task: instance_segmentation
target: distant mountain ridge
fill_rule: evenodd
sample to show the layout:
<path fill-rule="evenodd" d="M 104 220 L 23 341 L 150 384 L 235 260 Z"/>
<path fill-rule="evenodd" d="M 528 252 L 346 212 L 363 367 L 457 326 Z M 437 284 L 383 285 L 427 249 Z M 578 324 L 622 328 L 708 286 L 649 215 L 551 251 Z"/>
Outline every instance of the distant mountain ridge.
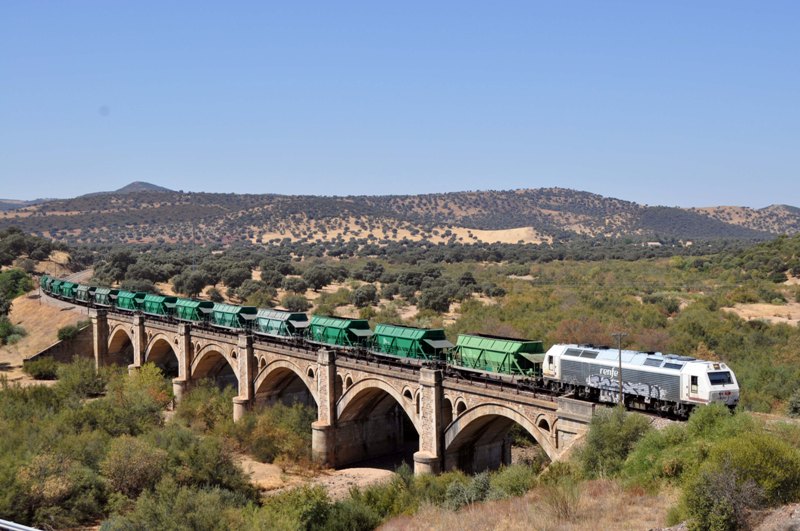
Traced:
<path fill-rule="evenodd" d="M 70 242 L 189 242 L 208 243 L 304 241 L 369 241 L 376 243 L 401 239 L 470 243 L 481 242 L 532 243 L 562 241 L 586 237 L 630 237 L 641 240 L 766 239 L 778 234 L 800 233 L 800 208 L 779 204 L 757 210 L 744 207 L 683 208 L 641 205 L 633 202 L 565 188 L 526 189 L 506 191 L 479 191 L 416 195 L 323 197 L 264 194 L 181 193 L 148 183 L 136 182 L 113 192 L 90 194 L 70 199 L 49 201 L 0 214 L 0 225 L 15 224 L 29 232 Z"/>

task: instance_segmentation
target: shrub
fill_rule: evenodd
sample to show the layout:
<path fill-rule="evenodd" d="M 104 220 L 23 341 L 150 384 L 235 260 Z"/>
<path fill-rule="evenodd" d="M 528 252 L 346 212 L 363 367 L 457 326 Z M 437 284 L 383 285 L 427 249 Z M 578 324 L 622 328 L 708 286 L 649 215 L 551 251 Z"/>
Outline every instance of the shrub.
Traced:
<path fill-rule="evenodd" d="M 27 362 L 23 366 L 23 370 L 33 378 L 37 380 L 52 380 L 57 377 L 58 363 L 53 358 L 47 357 L 40 357 L 40 358 Z"/>
<path fill-rule="evenodd" d="M 758 506 L 764 495 L 763 490 L 751 479 L 743 481 L 735 468 L 725 467 L 715 470 L 702 470 L 686 488 L 684 494 L 684 501 L 689 519 L 689 528 L 693 530 L 726 531 L 746 528 L 746 516 L 748 510 Z"/>
<path fill-rule="evenodd" d="M 537 479 L 540 469 L 538 463 L 534 466 L 520 464 L 504 467 L 490 476 L 490 489 L 488 497 L 491 499 L 499 499 L 518 496 L 521 496 L 536 485 Z"/>
<path fill-rule="evenodd" d="M 800 417 L 800 391 L 795 391 L 790 398 L 787 405 L 787 414 L 791 417 L 795 418 Z"/>
<path fill-rule="evenodd" d="M 101 395 L 104 392 L 107 381 L 107 373 L 95 371 L 94 361 L 89 359 L 79 358 L 68 364 L 58 366 L 58 382 L 56 385 L 57 390 L 65 395 L 73 395 L 82 398 Z"/>
<path fill-rule="evenodd" d="M 626 458 L 636 442 L 650 429 L 647 420 L 640 415 L 628 413 L 616 407 L 603 410 L 596 414 L 591 421 L 585 445 L 579 452 L 579 460 L 581 464 L 583 473 L 590 478 L 601 476 L 617 474 Z"/>
<path fill-rule="evenodd" d="M 316 419 L 316 413 L 313 408 L 297 403 L 291 406 L 278 403 L 263 408 L 258 412 L 248 415 L 234 427 L 235 436 L 242 446 L 258 460 L 264 462 L 273 462 L 278 459 L 296 462 L 310 462 L 311 433 L 310 426 Z"/>
<path fill-rule="evenodd" d="M 100 465 L 100 469 L 113 490 L 121 493 L 130 498 L 135 498 L 143 491 L 154 487 L 159 480 L 164 471 L 164 464 L 167 459 L 167 452 L 162 449 L 156 448 L 141 439 L 128 436 L 124 436 L 115 439 L 111 442 L 106 457 Z"/>
<path fill-rule="evenodd" d="M 183 398 L 178 405 L 176 411 L 176 418 L 182 421 L 187 425 L 205 432 L 213 431 L 216 427 L 225 425 L 231 422 L 232 400 L 238 393 L 233 387 L 227 387 L 223 390 L 219 389 L 211 380 L 206 379 L 195 383 L 191 389 Z"/>
<path fill-rule="evenodd" d="M 282 306 L 290 311 L 305 311 L 310 308 L 310 304 L 304 296 L 300 295 L 285 295 L 281 300 Z"/>
<path fill-rule="evenodd" d="M 77 335 L 79 331 L 78 327 L 74 325 L 68 325 L 58 329 L 57 336 L 60 341 L 68 341 L 74 339 Z"/>

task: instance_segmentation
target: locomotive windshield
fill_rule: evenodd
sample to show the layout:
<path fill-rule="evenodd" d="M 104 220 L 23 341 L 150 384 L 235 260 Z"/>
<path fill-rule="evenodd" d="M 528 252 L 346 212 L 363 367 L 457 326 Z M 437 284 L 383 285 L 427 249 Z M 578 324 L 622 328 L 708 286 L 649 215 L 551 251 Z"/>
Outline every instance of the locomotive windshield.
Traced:
<path fill-rule="evenodd" d="M 724 385 L 733 383 L 730 371 L 724 371 L 722 372 L 712 372 L 708 373 L 709 378 L 711 385 Z"/>

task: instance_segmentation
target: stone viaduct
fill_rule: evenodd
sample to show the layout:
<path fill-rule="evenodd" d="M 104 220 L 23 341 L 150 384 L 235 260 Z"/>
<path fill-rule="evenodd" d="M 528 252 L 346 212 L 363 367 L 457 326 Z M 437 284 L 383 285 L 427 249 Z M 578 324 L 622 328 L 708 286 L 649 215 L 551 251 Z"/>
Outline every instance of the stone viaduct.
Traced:
<path fill-rule="evenodd" d="M 317 407 L 318 419 L 311 425 L 313 458 L 327 466 L 338 467 L 412 449 L 415 473 L 435 473 L 456 468 L 472 473 L 510 463 L 510 428 L 516 424 L 524 428 L 553 460 L 559 459 L 586 430 L 594 409 L 593 404 L 562 397 L 538 396 L 511 386 L 475 382 L 445 375 L 442 370 L 364 360 L 342 351 L 286 345 L 260 336 L 206 329 L 147 316 L 92 309 L 93 346 L 96 365 L 127 364 L 132 371 L 151 361 L 173 378 L 173 391 L 178 401 L 195 380 L 210 378 L 234 385 L 239 391 L 232 404 L 234 421 L 239 419 L 254 403 L 273 400 L 302 401 Z"/>

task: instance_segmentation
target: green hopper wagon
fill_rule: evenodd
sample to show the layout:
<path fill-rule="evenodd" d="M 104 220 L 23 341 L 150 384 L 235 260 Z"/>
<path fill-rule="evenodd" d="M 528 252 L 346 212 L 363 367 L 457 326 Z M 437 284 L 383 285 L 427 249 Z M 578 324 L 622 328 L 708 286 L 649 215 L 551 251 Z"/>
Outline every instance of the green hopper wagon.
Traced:
<path fill-rule="evenodd" d="M 210 301 L 201 301 L 190 299 L 178 298 L 175 304 L 175 315 L 177 319 L 185 321 L 198 322 L 205 322 L 208 318 L 214 307 L 214 303 Z"/>
<path fill-rule="evenodd" d="M 544 357 L 544 349 L 541 341 L 533 341 L 483 335 L 467 335 L 463 334 L 458 337 L 456 348 L 451 357 L 450 362 L 455 365 L 478 370 L 506 374 L 530 376 L 540 376 Z"/>
<path fill-rule="evenodd" d="M 75 291 L 78 285 L 74 283 L 67 281 L 63 281 L 60 286 L 59 291 L 61 296 L 65 298 L 72 299 L 75 297 Z"/>
<path fill-rule="evenodd" d="M 238 330 L 246 329 L 250 327 L 250 323 L 255 317 L 258 311 L 257 307 L 231 305 L 227 304 L 215 303 L 211 312 L 211 323 L 216 326 L 226 328 Z"/>
<path fill-rule="evenodd" d="M 128 311 L 136 311 L 141 310 L 146 294 L 143 292 L 133 292 L 121 290 L 117 293 L 116 306 L 117 309 Z"/>
<path fill-rule="evenodd" d="M 63 282 L 63 281 L 58 279 L 54 279 L 50 282 L 49 287 L 49 293 L 56 296 L 60 296 L 60 287 Z"/>
<path fill-rule="evenodd" d="M 171 296 L 166 296 L 151 294 L 147 294 L 144 298 L 142 309 L 145 314 L 164 316 L 172 315 L 177 301 L 177 297 Z"/>
<path fill-rule="evenodd" d="M 75 293 L 75 299 L 87 303 L 93 300 L 96 289 L 95 287 L 81 284 L 76 287 Z"/>
<path fill-rule="evenodd" d="M 253 332 L 257 334 L 285 337 L 291 337 L 303 335 L 310 323 L 307 314 L 300 312 L 294 312 L 271 309 L 259 309 L 254 321 Z"/>
<path fill-rule="evenodd" d="M 42 275 L 40 278 L 39 282 L 40 288 L 41 288 L 46 291 L 48 290 L 50 282 L 53 281 L 51 277 L 47 275 Z"/>
<path fill-rule="evenodd" d="M 94 301 L 95 305 L 101 306 L 105 306 L 110 307 L 114 305 L 114 301 L 118 294 L 119 290 L 115 289 L 107 288 L 96 288 L 94 294 Z"/>
<path fill-rule="evenodd" d="M 363 319 L 356 319 L 321 316 L 312 316 L 311 322 L 306 333 L 309 340 L 315 342 L 348 347 L 356 346 L 360 345 L 365 346 L 372 333 L 367 320 Z"/>
<path fill-rule="evenodd" d="M 372 339 L 372 345 L 376 351 L 400 357 L 429 360 L 444 360 L 448 349 L 455 346 L 447 340 L 443 329 L 432 329 L 416 328 L 399 325 L 385 324 L 377 324 Z"/>

